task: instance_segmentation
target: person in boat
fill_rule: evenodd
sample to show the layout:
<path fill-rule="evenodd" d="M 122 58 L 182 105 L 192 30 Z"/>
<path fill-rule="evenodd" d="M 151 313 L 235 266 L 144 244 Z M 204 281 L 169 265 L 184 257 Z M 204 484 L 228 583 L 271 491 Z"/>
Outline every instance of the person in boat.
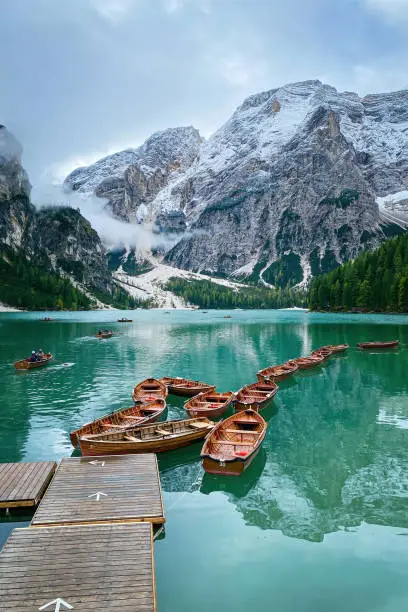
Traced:
<path fill-rule="evenodd" d="M 37 361 L 37 355 L 35 350 L 32 350 L 32 351 L 31 355 L 29 359 L 30 362 L 34 362 Z"/>
<path fill-rule="evenodd" d="M 44 360 L 45 358 L 44 352 L 43 352 L 42 348 L 40 348 L 37 354 L 37 360 Z"/>

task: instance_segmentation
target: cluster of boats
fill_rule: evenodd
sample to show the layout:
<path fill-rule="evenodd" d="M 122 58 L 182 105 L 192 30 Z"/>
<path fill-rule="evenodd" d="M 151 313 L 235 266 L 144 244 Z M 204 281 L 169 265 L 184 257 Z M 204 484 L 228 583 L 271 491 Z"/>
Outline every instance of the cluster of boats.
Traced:
<path fill-rule="evenodd" d="M 153 452 L 158 453 L 183 447 L 205 438 L 201 453 L 202 464 L 206 472 L 215 474 L 238 475 L 244 471 L 257 455 L 267 430 L 267 424 L 260 412 L 272 401 L 279 389 L 277 383 L 300 370 L 317 366 L 334 353 L 345 352 L 347 345 L 321 347 L 308 356 L 291 360 L 283 364 L 266 368 L 257 373 L 257 382 L 246 385 L 237 392 L 217 392 L 215 385 L 178 377 L 149 378 L 136 385 L 132 393 L 134 405 L 101 417 L 71 432 L 70 437 L 74 447 L 79 446 L 84 456 Z M 166 398 L 169 393 L 188 398 L 184 406 L 189 418 L 179 420 L 159 421 L 166 408 Z M 232 403 L 235 414 L 216 423 L 215 419 L 221 419 Z"/>

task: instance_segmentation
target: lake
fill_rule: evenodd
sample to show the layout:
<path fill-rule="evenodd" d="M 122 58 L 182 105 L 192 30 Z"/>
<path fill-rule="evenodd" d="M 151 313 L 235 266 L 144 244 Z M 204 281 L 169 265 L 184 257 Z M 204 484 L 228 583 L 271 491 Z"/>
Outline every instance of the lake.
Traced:
<path fill-rule="evenodd" d="M 159 612 L 245 612 L 249 609 L 282 612 L 407 612 L 408 600 L 408 316 L 316 314 L 299 311 L 155 311 L 52 313 L 58 320 L 48 323 L 38 321 L 45 313 L 0 313 L 0 400 L 1 404 L 0 461 L 57 460 L 72 453 L 68 432 L 101 414 L 133 404 L 130 396 L 135 383 L 149 376 L 183 376 L 215 383 L 219 390 L 234 390 L 256 379 L 257 370 L 310 352 L 321 345 L 349 343 L 348 353 L 332 357 L 322 366 L 282 382 L 274 403 L 263 412 L 269 426 L 262 450 L 247 471 L 238 479 L 204 475 L 199 461 L 201 443 L 159 457 L 166 516 L 165 536 L 154 543 Z M 55 354 L 57 362 L 36 371 L 16 373 L 12 363 L 40 347 Z M 384 351 L 357 351 L 355 343 L 365 340 L 385 340 L 399 338 L 400 349 Z M 182 418 L 184 398 L 168 397 L 168 418 Z M 13 527 L 27 524 L 6 519 L 0 523 L 0 545 Z M 100 327 L 113 327 L 119 334 L 107 341 L 93 338 Z M 133 324 L 118 324 L 115 320 L 123 315 L 133 318 Z"/>

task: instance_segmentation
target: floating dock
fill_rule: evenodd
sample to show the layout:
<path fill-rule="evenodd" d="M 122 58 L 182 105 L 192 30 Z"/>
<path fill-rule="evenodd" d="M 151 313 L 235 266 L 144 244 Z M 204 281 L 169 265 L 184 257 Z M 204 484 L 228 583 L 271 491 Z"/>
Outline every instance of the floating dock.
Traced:
<path fill-rule="evenodd" d="M 10 612 L 64 612 L 68 610 L 87 612 L 103 611 L 128 612 L 156 612 L 152 525 L 145 523 L 52 527 L 39 529 L 27 528 L 14 530 L 0 553 L 0 595 L 1 609 Z"/>
<path fill-rule="evenodd" d="M 23 462 L 21 463 L 4 463 L 0 464 L 0 508 L 11 508 L 36 506 L 39 502 L 45 491 L 58 465 L 54 462 Z"/>
<path fill-rule="evenodd" d="M 156 456 L 152 454 L 71 458 L 63 458 L 56 471 L 55 475 L 32 520 L 31 527 L 44 527 L 54 525 L 92 524 L 126 522 L 149 522 L 155 525 L 159 525 L 165 522 L 160 480 Z"/>

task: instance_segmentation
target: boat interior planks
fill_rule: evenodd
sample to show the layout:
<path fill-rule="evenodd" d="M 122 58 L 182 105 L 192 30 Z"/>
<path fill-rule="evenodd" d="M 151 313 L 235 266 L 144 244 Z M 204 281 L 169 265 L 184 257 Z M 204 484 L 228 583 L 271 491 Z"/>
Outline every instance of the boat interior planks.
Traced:
<path fill-rule="evenodd" d="M 201 381 L 197 381 L 178 377 L 164 377 L 160 380 L 166 385 L 169 393 L 175 395 L 191 397 L 205 391 L 214 391 L 216 387 L 207 383 Z"/>
<path fill-rule="evenodd" d="M 155 424 L 144 425 L 136 429 L 109 433 L 85 436 L 80 437 L 79 442 L 81 451 L 84 456 L 112 454 L 118 455 L 130 453 L 142 453 L 146 452 L 155 453 L 178 449 L 186 446 L 205 437 L 214 426 L 214 422 L 205 417 L 198 417 L 189 419 L 166 421 Z"/>
<path fill-rule="evenodd" d="M 149 402 L 155 399 L 166 399 L 168 393 L 167 386 L 161 380 L 153 378 L 148 378 L 139 383 L 134 387 L 132 395 L 134 402 Z"/>
<path fill-rule="evenodd" d="M 189 400 L 183 405 L 190 417 L 205 416 L 209 418 L 216 418 L 222 416 L 228 409 L 234 396 L 233 392 L 218 393 L 212 389 L 198 394 Z"/>
<path fill-rule="evenodd" d="M 166 407 L 166 401 L 163 399 L 154 399 L 148 403 L 138 402 L 132 407 L 123 409 L 103 416 L 91 422 L 84 425 L 70 433 L 70 438 L 71 442 L 74 447 L 78 446 L 80 436 L 103 433 L 119 429 L 123 430 L 156 421 L 163 413 Z"/>
<path fill-rule="evenodd" d="M 267 424 L 260 414 L 252 410 L 244 410 L 222 421 L 217 425 L 206 439 L 201 454 L 203 467 L 206 472 L 214 474 L 233 475 L 240 475 L 250 464 L 257 454 L 265 436 L 267 428 Z"/>

